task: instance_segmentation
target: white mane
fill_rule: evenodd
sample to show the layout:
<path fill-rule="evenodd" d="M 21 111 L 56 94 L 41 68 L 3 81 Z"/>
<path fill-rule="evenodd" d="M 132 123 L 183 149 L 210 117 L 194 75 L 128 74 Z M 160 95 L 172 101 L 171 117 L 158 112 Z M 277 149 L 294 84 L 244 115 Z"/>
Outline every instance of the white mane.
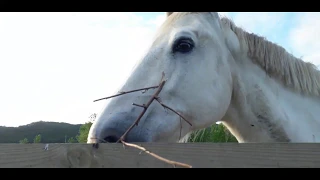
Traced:
<path fill-rule="evenodd" d="M 304 62 L 302 59 L 294 57 L 293 55 L 289 53 L 282 47 L 276 44 L 269 41 L 264 38 L 253 33 L 249 33 L 238 27 L 229 19 L 225 17 L 221 18 L 221 22 L 226 25 L 238 36 L 239 40 L 246 44 L 248 48 L 248 56 L 257 64 L 266 71 L 266 73 L 272 77 L 277 79 L 287 86 L 298 92 L 306 94 L 318 96 L 320 93 L 320 72 L 316 68 L 314 64 L 308 62 Z"/>

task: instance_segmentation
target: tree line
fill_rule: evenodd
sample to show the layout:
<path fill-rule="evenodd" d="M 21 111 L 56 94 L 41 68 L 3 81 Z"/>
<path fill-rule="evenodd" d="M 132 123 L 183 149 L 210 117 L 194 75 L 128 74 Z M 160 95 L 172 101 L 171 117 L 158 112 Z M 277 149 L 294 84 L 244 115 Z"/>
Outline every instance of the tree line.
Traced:
<path fill-rule="evenodd" d="M 207 128 L 200 130 L 197 131 L 192 134 L 189 139 L 188 142 L 237 142 L 236 138 L 230 133 L 226 127 L 221 124 L 215 124 Z M 77 134 L 73 136 L 68 136 L 68 138 L 65 137 L 64 142 L 65 143 L 86 143 L 89 131 L 94 120 L 95 120 L 96 114 L 92 114 L 89 121 L 84 124 L 80 125 Z M 29 142 L 28 138 L 26 138 L 19 140 L 19 143 L 50 143 L 42 140 L 42 134 L 38 134 L 31 140 L 33 141 Z M 54 142 L 57 143 L 62 143 L 60 142 Z"/>
<path fill-rule="evenodd" d="M 79 134 L 74 137 L 70 137 L 67 139 L 65 139 L 65 143 L 86 143 L 89 131 L 92 124 L 92 122 L 88 122 L 80 126 L 79 130 Z M 25 139 L 19 140 L 20 145 L 21 144 L 36 143 L 49 143 L 47 142 L 43 142 L 41 134 L 39 134 L 34 137 L 32 142 L 29 141 L 28 138 L 23 138 Z"/>

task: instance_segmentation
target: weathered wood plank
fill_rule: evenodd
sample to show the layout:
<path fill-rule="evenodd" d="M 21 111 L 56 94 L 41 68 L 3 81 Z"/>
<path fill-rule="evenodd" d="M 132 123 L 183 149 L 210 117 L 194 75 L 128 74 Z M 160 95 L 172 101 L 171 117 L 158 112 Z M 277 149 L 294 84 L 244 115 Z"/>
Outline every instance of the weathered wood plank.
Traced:
<path fill-rule="evenodd" d="M 255 143 L 246 144 L 230 143 L 188 143 L 184 144 L 172 143 L 145 143 L 138 144 L 163 157 L 176 161 L 189 164 L 196 168 L 210 167 L 208 168 L 239 167 L 307 167 L 311 168 L 320 167 L 320 143 L 307 143 L 291 144 L 283 143 L 274 144 L 269 143 L 265 144 Z M 162 167 L 173 167 L 136 149 L 128 147 L 124 149 L 121 144 L 100 144 L 98 149 L 93 149 L 91 144 L 49 144 L 49 150 L 44 150 L 45 144 L 0 144 L 0 167 L 30 168 L 47 167 L 63 168 L 92 167 L 135 167 L 145 168 Z"/>

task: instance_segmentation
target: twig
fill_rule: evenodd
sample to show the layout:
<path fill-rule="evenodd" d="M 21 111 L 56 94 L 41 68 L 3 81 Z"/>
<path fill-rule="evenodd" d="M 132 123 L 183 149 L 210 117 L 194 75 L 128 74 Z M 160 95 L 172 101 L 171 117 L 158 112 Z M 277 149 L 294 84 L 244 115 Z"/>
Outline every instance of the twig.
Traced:
<path fill-rule="evenodd" d="M 175 167 L 175 166 L 179 166 L 188 168 L 192 168 L 192 166 L 188 164 L 178 162 L 170 160 L 167 159 L 160 156 L 145 149 L 145 148 L 135 144 L 124 142 L 126 141 L 121 140 L 121 141 L 124 145 L 136 148 L 143 151 L 144 152 L 156 158 L 157 159 L 172 165 Z"/>
<path fill-rule="evenodd" d="M 132 103 L 132 105 L 144 108 L 146 108 L 146 106 L 144 104 L 142 105 L 134 103 Z"/>
<path fill-rule="evenodd" d="M 138 125 L 139 122 L 142 117 L 147 110 L 150 105 L 157 96 L 158 98 L 158 96 L 162 89 L 166 81 L 164 79 L 164 74 L 163 72 L 162 77 L 160 83 L 156 92 L 155 93 L 150 99 L 147 103 L 147 104 L 144 105 L 144 109 L 143 110 L 138 117 L 134 122 L 120 138 L 117 142 L 121 141 L 120 140 L 124 141 L 125 136 L 131 131 L 134 126 Z"/>
<path fill-rule="evenodd" d="M 159 97 L 156 97 L 155 100 L 162 106 L 167 109 L 168 109 L 173 112 L 179 116 L 191 126 L 193 125 L 187 120 L 179 113 L 173 109 L 168 106 L 164 104 L 160 101 Z"/>
<path fill-rule="evenodd" d="M 115 97 L 126 94 L 135 92 L 140 91 L 152 89 L 158 88 L 160 86 L 150 86 L 152 87 L 148 87 L 139 89 L 131 90 L 132 91 L 127 91 L 119 92 L 118 94 L 111 96 L 103 98 L 98 99 L 93 101 L 94 102 L 101 101 L 99 100 L 104 100 Z"/>
<path fill-rule="evenodd" d="M 181 117 L 179 118 L 180 126 L 179 139 L 180 140 L 181 139 L 182 127 Z"/>
<path fill-rule="evenodd" d="M 169 160 L 149 151 L 142 147 L 138 145 L 130 143 L 125 142 L 124 140 L 127 134 L 138 124 L 140 120 L 147 110 L 150 105 L 153 101 L 153 100 L 157 100 L 163 107 L 168 109 L 172 111 L 181 117 L 180 120 L 180 124 L 181 122 L 181 118 L 183 119 L 192 126 L 193 125 L 189 122 L 181 115 L 177 112 L 176 111 L 160 102 L 159 99 L 158 95 L 159 95 L 166 81 L 164 79 L 164 73 L 162 73 L 162 77 L 160 82 L 158 86 L 154 86 L 146 88 L 138 89 L 130 91 L 124 92 L 120 92 L 119 94 L 96 100 L 94 102 L 101 100 L 110 98 L 137 91 L 146 90 L 155 88 L 159 88 L 157 90 L 149 100 L 146 104 L 141 105 L 134 103 L 131 104 L 135 106 L 141 107 L 144 109 L 143 110 L 138 117 L 134 122 L 120 138 L 117 142 L 118 143 L 119 141 L 124 145 L 136 148 L 143 151 L 159 160 L 163 161 L 176 167 L 176 165 L 189 168 L 192 168 L 192 166 L 187 164 L 182 163 L 170 160 Z M 104 140 L 101 141 L 105 142 Z"/>

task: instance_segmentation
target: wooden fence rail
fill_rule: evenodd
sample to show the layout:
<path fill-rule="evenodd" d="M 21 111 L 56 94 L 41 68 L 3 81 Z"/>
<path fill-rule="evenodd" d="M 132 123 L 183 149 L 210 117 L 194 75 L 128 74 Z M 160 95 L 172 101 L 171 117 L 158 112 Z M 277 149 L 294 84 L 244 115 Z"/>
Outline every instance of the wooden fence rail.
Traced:
<path fill-rule="evenodd" d="M 144 143 L 138 144 L 144 147 L 148 150 L 168 159 L 192 165 L 195 168 L 220 168 L 224 167 L 228 168 L 235 167 L 268 167 L 272 168 L 281 167 L 294 167 L 313 168 L 320 167 L 320 143 L 288 143 L 268 143 L 264 144 L 256 143 L 241 144 L 235 143 L 188 143 L 184 144 L 172 143 Z M 0 144 L 0 167 L 29 168 L 37 168 L 41 167 L 50 168 L 86 168 L 90 167 L 94 168 L 129 167 L 150 168 L 167 167 L 172 168 L 172 166 L 134 148 L 128 147 L 124 148 L 122 144 L 100 144 L 98 149 L 93 148 L 92 145 L 86 144 Z"/>

